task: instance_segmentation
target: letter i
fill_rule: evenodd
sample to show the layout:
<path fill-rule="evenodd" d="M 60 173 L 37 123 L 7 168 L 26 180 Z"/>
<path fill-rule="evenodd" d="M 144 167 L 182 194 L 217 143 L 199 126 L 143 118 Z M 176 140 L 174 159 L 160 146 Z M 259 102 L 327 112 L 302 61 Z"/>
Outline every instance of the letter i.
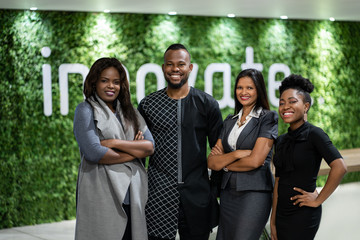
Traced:
<path fill-rule="evenodd" d="M 51 68 L 50 64 L 44 64 L 42 65 L 43 83 L 43 98 L 44 102 L 43 104 L 44 108 L 43 108 L 45 116 L 51 116 L 52 112 L 52 89 L 51 72 Z M 42 47 L 41 52 L 42 56 L 46 58 L 50 56 L 52 50 L 48 47 Z"/>

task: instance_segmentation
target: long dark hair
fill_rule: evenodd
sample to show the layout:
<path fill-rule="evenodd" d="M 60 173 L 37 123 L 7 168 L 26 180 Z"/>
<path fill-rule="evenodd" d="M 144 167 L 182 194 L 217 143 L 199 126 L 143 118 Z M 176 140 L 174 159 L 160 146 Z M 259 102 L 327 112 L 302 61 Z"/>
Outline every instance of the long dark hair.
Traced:
<path fill-rule="evenodd" d="M 129 123 L 133 125 L 134 130 L 136 135 L 139 128 L 139 122 L 135 111 L 132 105 L 130 97 L 129 85 L 125 70 L 121 63 L 118 59 L 114 58 L 101 58 L 94 62 L 94 63 L 91 67 L 89 72 L 85 80 L 83 92 L 86 98 L 86 101 L 88 101 L 88 98 L 93 97 L 97 102 L 97 99 L 95 95 L 96 91 L 96 83 L 100 78 L 102 71 L 110 67 L 113 67 L 117 69 L 120 77 L 120 90 L 119 94 L 117 98 L 119 100 L 123 113 L 124 117 Z"/>
<path fill-rule="evenodd" d="M 260 107 L 261 107 L 268 110 L 270 109 L 268 101 L 266 89 L 264 80 L 263 76 L 261 72 L 255 69 L 246 69 L 242 71 L 238 74 L 238 75 L 235 82 L 234 93 L 235 107 L 234 112 L 235 116 L 243 107 L 243 106 L 238 100 L 236 94 L 236 89 L 238 82 L 240 78 L 247 77 L 251 78 L 256 88 L 257 94 L 257 99 L 255 105 L 255 110 L 256 110 Z"/>

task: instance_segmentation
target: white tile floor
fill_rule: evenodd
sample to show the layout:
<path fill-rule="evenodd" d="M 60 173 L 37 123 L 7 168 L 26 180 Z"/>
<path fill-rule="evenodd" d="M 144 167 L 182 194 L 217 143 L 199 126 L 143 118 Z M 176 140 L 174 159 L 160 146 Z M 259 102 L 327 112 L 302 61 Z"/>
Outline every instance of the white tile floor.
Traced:
<path fill-rule="evenodd" d="M 70 221 L 65 221 L 53 223 L 39 224 L 40 225 L 18 227 L 7 229 L 0 230 L 0 240 L 59 240 L 67 240 L 74 239 L 75 225 L 75 220 L 68 220 Z"/>
<path fill-rule="evenodd" d="M 316 236 L 316 240 L 321 240 L 325 239 L 332 240 L 353 240 L 360 239 L 360 181 L 355 183 L 351 183 L 340 185 L 330 197 L 331 198 L 327 199 L 323 205 L 322 212 L 322 217 L 320 225 L 319 230 Z"/>
<path fill-rule="evenodd" d="M 318 240 L 345 240 L 360 239 L 360 233 L 359 229 L 360 219 L 360 182 L 344 184 L 343 183 L 323 205 L 323 213 L 320 228 L 315 239 Z M 32 226 L 17 227 L 13 228 L 0 230 L 0 240 L 74 240 L 75 220 L 69 220 L 60 222 L 36 225 Z M 215 240 L 216 231 L 213 232 L 208 240 Z"/>
<path fill-rule="evenodd" d="M 75 220 L 69 220 L 65 221 L 53 223 L 43 224 L 31 226 L 17 227 L 8 229 L 4 229 L 0 230 L 0 240 L 74 240 L 75 224 Z M 216 230 L 210 236 L 209 240 L 215 240 L 216 236 Z M 178 236 L 176 239 L 179 240 Z"/>

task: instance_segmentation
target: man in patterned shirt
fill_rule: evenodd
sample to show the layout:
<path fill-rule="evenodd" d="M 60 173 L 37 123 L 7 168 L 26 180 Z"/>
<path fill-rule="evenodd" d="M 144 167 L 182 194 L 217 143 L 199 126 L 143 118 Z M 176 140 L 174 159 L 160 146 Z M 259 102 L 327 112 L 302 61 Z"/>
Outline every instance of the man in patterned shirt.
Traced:
<path fill-rule="evenodd" d="M 190 61 L 190 55 L 187 49 L 181 44 L 173 44 L 165 51 L 164 60 L 162 67 L 168 86 L 145 97 L 140 103 L 138 108 L 153 135 L 156 148 L 154 153 L 150 158 L 148 170 L 149 184 L 149 197 L 146 209 L 146 216 L 149 240 L 175 239 L 177 229 L 181 239 L 202 240 L 208 239 L 210 232 L 217 224 L 218 208 L 213 180 L 209 178 L 207 164 L 207 137 L 211 148 L 215 144 L 222 125 L 222 116 L 217 101 L 209 95 L 188 85 L 188 78 L 193 66 Z"/>

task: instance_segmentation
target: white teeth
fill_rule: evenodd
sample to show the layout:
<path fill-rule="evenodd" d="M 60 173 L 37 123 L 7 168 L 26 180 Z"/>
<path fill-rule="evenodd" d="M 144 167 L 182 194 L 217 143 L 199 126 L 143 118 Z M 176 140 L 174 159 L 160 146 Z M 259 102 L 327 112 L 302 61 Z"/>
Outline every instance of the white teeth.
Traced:
<path fill-rule="evenodd" d="M 171 75 L 171 78 L 174 79 L 180 79 L 180 75 Z"/>
<path fill-rule="evenodd" d="M 283 115 L 285 116 L 294 114 L 292 113 L 284 113 Z"/>

